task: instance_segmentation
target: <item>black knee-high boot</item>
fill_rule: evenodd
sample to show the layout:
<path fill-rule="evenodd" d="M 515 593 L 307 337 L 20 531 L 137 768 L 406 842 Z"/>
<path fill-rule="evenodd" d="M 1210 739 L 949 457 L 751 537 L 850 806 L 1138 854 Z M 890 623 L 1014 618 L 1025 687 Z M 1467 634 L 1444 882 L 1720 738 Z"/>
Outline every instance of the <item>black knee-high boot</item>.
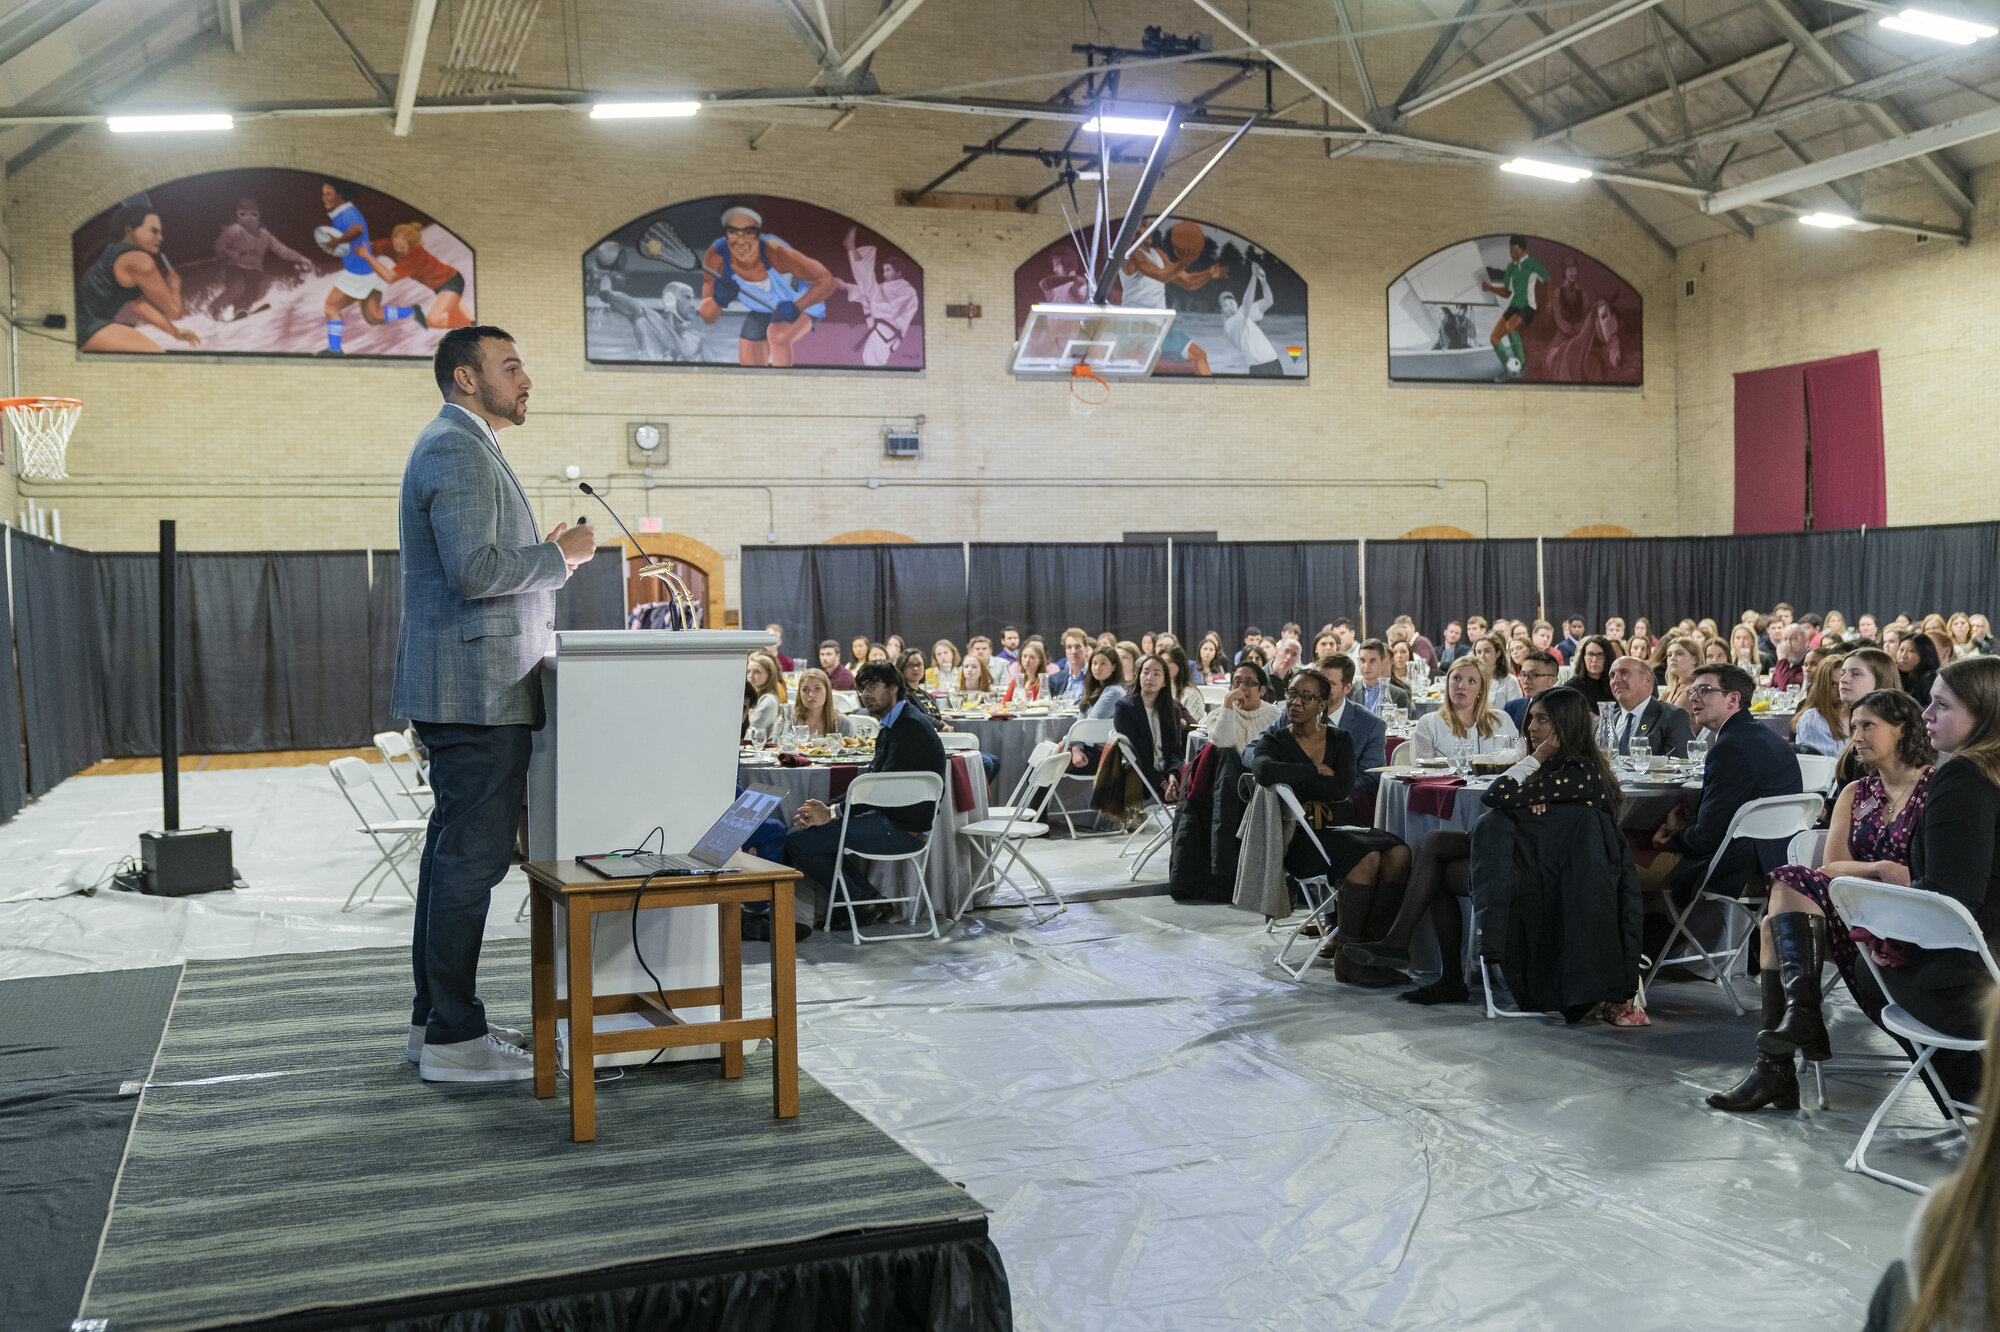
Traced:
<path fill-rule="evenodd" d="M 1822 1012 L 1821 970 L 1825 955 L 1825 917 L 1802 912 L 1786 912 L 1769 917 L 1775 955 L 1774 962 L 1787 1003 L 1780 1021 L 1758 1033 L 1757 1047 L 1762 1054 L 1790 1056 L 1795 1051 L 1813 1063 L 1831 1058 L 1830 1043 Z"/>
<path fill-rule="evenodd" d="M 1760 1053 L 1754 1070 L 1729 1091 L 1711 1094 L 1704 1099 L 1711 1108 L 1729 1111 L 1750 1111 L 1769 1105 L 1784 1110 L 1799 1110 L 1799 1084 L 1792 1054 L 1775 1055 Z M 1785 1010 L 1785 995 L 1780 976 L 1774 967 L 1767 966 L 1761 971 L 1763 1024 L 1768 1029 L 1780 1022 Z"/>

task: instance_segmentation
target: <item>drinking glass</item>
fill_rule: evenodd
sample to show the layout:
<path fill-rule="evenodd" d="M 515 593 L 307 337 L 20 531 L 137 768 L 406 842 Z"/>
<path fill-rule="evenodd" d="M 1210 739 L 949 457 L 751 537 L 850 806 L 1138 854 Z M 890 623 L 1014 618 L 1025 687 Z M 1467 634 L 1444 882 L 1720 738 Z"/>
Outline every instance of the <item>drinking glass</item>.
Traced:
<path fill-rule="evenodd" d="M 1451 766 L 1453 773 L 1460 776 L 1469 775 L 1471 768 L 1471 758 L 1474 751 L 1474 743 L 1470 737 L 1458 738 L 1454 743 Z"/>
<path fill-rule="evenodd" d="M 1687 747 L 1687 756 L 1690 764 L 1698 776 L 1704 771 L 1706 758 L 1709 748 L 1709 742 L 1700 740 L 1691 740 Z"/>

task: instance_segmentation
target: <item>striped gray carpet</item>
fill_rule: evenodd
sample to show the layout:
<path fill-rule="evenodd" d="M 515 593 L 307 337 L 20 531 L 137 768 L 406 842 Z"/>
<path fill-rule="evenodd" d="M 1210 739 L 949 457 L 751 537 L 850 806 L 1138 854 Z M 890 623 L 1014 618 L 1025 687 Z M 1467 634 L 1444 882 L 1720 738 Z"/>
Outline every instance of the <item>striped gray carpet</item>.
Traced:
<path fill-rule="evenodd" d="M 701 1253 L 784 1245 L 831 1234 L 976 1217 L 985 1210 L 802 1073 L 798 1120 L 771 1118 L 768 1052 L 750 1060 L 743 1080 L 722 1081 L 712 1063 L 659 1066 L 598 1087 L 598 1142 L 569 1143 L 566 1096 L 537 1102 L 528 1083 L 483 1087 L 423 1085 L 404 1056 L 409 982 L 406 950 L 370 950 L 188 963 L 152 1082 L 143 1098 L 105 1241 L 82 1312 L 120 1332 L 201 1328 L 310 1309 L 500 1284 Z M 481 993 L 495 1022 L 527 1026 L 527 944 L 511 941 L 486 945 Z"/>

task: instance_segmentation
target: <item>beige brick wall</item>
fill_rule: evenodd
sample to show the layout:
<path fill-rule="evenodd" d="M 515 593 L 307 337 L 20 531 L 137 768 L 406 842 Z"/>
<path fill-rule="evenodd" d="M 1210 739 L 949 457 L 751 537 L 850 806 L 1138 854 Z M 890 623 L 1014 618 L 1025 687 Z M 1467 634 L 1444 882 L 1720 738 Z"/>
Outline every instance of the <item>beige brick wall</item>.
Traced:
<path fill-rule="evenodd" d="M 1433 522 L 1504 536 L 1559 534 L 1598 521 L 1677 532 L 1673 265 L 1602 194 L 1515 180 L 1483 168 L 1326 159 L 1315 142 L 1253 138 L 1203 185 L 1189 211 L 1265 243 L 1311 282 L 1313 375 L 1305 385 L 1204 383 L 1123 385 L 1087 424 L 1072 419 L 1062 384 L 1015 382 L 1007 373 L 1014 266 L 1062 231 L 1061 218 L 898 208 L 893 191 L 920 184 L 1005 122 L 867 109 L 838 134 L 786 122 L 751 150 L 762 121 L 721 119 L 611 126 L 557 113 L 423 117 L 408 140 L 369 120 L 261 120 L 214 140 L 129 142 L 87 129 L 14 176 L 7 188 L 26 316 L 71 309 L 70 231 L 137 189 L 203 170 L 260 164 L 339 172 L 430 210 L 477 249 L 480 316 L 517 334 L 537 385 L 528 424 L 501 437 L 550 524 L 583 511 L 559 473 L 572 463 L 622 507 L 727 552 L 730 604 L 739 545 L 817 541 L 857 527 L 900 531 L 921 540 L 1114 539 L 1125 529 L 1216 529 L 1224 538 L 1387 537 Z M 29 489 L 62 509 L 68 538 L 99 549 L 150 546 L 158 517 L 176 516 L 187 548 L 392 546 L 397 482 L 410 441 L 438 403 L 427 366 L 86 358 L 37 340 L 22 347 L 24 388 L 87 399 L 66 482 Z M 922 376 L 776 375 L 593 369 L 584 364 L 578 263 L 585 246 L 644 210 L 730 190 L 794 195 L 846 213 L 887 235 L 925 266 L 928 369 Z M 1589 250 L 1620 271 L 1647 300 L 1647 384 L 1643 390 L 1489 392 L 1390 386 L 1386 378 L 1384 288 L 1410 262 L 1470 234 L 1516 230 L 1545 234 Z M 270 12 L 251 31 L 250 56 L 204 55 L 162 85 L 162 103 L 357 94 L 318 17 L 303 6 Z M 885 57 L 919 59 L 926 43 L 1005 40 L 1006 14 L 969 36 L 943 6 L 927 6 L 885 52 L 884 84 L 921 86 Z M 673 458 L 650 491 L 624 462 L 627 421 L 666 422 Z M 678 72 L 630 70 L 634 86 L 714 86 L 758 76 L 722 49 Z M 377 3 L 344 7 L 365 47 L 393 50 L 408 9 Z M 619 31 L 598 24 L 582 35 L 591 82 L 608 87 L 626 54 Z M 881 457 L 882 427 L 924 416 L 924 457 L 896 463 Z M 981 166 L 962 180 L 966 189 L 1032 188 L 1045 173 L 1031 165 Z M 973 325 L 944 318 L 944 304 L 969 299 L 986 311 Z M 1067 36 L 1032 57 L 1048 69 L 1068 62 Z M 1168 175 L 1176 190 L 1200 158 Z"/>

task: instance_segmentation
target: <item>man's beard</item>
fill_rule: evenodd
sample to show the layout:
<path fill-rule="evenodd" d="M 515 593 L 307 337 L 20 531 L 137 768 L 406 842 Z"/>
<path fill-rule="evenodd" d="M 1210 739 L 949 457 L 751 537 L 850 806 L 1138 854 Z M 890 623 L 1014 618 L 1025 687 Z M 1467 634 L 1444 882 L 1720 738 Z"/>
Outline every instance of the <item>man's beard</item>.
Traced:
<path fill-rule="evenodd" d="M 525 423 L 525 408 L 518 398 L 507 398 L 482 379 L 479 383 L 479 406 L 486 412 L 518 424 Z"/>

